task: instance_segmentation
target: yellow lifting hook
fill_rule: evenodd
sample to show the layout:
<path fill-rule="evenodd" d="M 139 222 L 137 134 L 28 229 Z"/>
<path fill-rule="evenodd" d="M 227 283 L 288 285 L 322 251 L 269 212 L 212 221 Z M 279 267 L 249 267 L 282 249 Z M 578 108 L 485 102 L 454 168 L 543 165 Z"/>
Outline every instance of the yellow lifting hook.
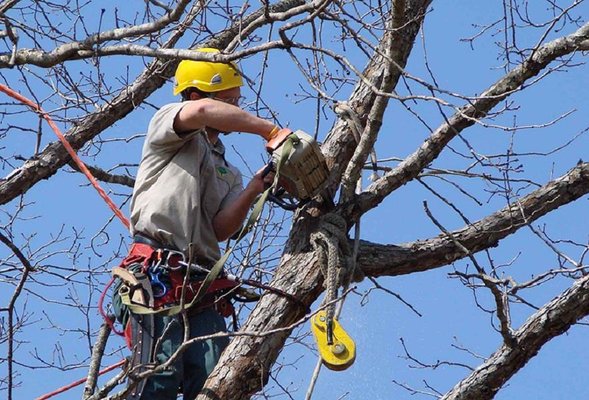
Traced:
<path fill-rule="evenodd" d="M 327 318 L 325 310 L 320 310 L 311 320 L 311 328 L 323 363 L 327 368 L 337 371 L 345 370 L 353 364 L 355 360 L 355 344 L 351 337 L 346 333 L 337 320 L 333 320 L 332 344 L 328 343 L 328 336 Z"/>

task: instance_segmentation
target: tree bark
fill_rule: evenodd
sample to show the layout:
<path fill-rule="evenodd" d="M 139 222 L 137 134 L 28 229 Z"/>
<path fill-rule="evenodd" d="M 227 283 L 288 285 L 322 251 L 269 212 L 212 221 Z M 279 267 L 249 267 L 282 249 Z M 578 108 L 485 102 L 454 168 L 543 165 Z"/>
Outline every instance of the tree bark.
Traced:
<path fill-rule="evenodd" d="M 502 345 L 485 363 L 481 365 L 466 378 L 457 384 L 453 389 L 443 396 L 441 400 L 483 400 L 493 398 L 497 391 L 533 357 L 538 353 L 542 346 L 555 337 L 565 332 L 578 321 L 589 314 L 589 276 L 585 276 L 577 281 L 574 285 L 531 316 L 521 328 L 514 333 L 514 346 Z"/>
<path fill-rule="evenodd" d="M 512 234 L 522 227 L 536 220 L 561 206 L 572 202 L 589 193 L 589 163 L 584 163 L 577 166 L 561 177 L 547 184 L 522 198 L 517 202 L 463 228 L 451 233 L 454 238 L 473 253 L 499 245 L 499 241 Z M 398 245 L 385 245 L 366 242 L 361 243 L 358 262 L 365 275 L 374 277 L 402 275 L 420 271 L 424 271 L 446 265 L 466 256 L 451 238 L 443 234 L 437 237 Z"/>
<path fill-rule="evenodd" d="M 259 333 L 281 330 L 269 336 L 257 337 L 235 337 L 224 352 L 217 366 L 207 381 L 203 390 L 197 399 L 247 399 L 264 386 L 268 379 L 271 368 L 296 324 L 304 322 L 306 310 L 298 304 L 272 294 L 266 294 L 257 304 L 242 329 Z M 271 285 L 291 293 L 302 301 L 305 306 L 310 306 L 323 291 L 323 278 L 321 274 L 318 257 L 309 244 L 310 235 L 317 229 L 318 221 L 317 215 L 327 211 L 307 208 L 297 215 L 282 258 L 273 278 Z M 332 171 L 332 183 L 337 185 L 346 166 L 353 153 L 355 143 L 350 126 L 340 120 L 332 130 L 324 146 Z M 395 58 L 396 65 L 405 65 L 427 7 L 429 0 L 407 2 L 404 16 L 409 22 L 400 30 L 395 31 L 399 41 L 394 44 L 400 49 Z M 360 83 L 348 101 L 359 115 L 368 115 L 377 96 L 369 87 Z M 380 78 L 384 76 L 387 68 L 398 78 L 401 73 L 397 66 L 376 56 L 364 71 L 364 76 L 377 86 L 382 88 Z M 391 91 L 396 81 L 391 77 Z M 381 43 L 387 43 L 386 37 Z"/>

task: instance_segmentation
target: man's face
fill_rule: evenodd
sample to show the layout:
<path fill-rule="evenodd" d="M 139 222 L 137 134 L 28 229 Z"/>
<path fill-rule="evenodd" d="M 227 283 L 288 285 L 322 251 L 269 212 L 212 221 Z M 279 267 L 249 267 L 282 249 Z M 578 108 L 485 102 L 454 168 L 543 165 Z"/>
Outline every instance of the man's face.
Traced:
<path fill-rule="evenodd" d="M 235 87 L 237 88 L 233 88 L 217 92 L 214 96 L 213 99 L 227 103 L 235 106 L 240 107 L 240 100 L 242 99 L 241 94 L 240 87 Z M 219 132 L 226 135 L 232 132 L 228 132 L 219 131 Z"/>
<path fill-rule="evenodd" d="M 239 107 L 241 98 L 241 91 L 239 87 L 235 87 L 237 88 L 233 88 L 217 92 L 213 98 L 216 100 L 225 102 L 226 103 L 234 105 Z"/>

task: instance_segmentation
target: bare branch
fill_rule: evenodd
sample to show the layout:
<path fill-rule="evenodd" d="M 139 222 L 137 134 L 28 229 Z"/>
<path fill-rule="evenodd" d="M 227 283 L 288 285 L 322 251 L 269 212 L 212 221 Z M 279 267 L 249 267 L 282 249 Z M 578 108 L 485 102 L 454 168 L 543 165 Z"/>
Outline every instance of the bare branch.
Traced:
<path fill-rule="evenodd" d="M 190 0 L 180 0 L 175 9 L 156 21 L 136 26 L 115 29 L 110 31 L 97 33 L 80 42 L 72 42 L 61 46 L 49 52 L 27 49 L 17 50 L 12 65 L 8 55 L 0 55 L 0 68 L 11 67 L 15 65 L 31 64 L 47 68 L 71 59 L 77 59 L 79 53 L 87 52 L 88 56 L 81 58 L 91 57 L 94 51 L 93 47 L 105 42 L 123 39 L 143 35 L 160 30 L 172 23 L 178 21 L 188 5 L 190 4 Z"/>
<path fill-rule="evenodd" d="M 514 203 L 489 216 L 451 233 L 458 240 L 473 253 L 496 246 L 499 241 L 548 213 L 589 193 L 589 163 L 584 163 L 577 166 L 561 177 L 545 185 Z M 399 245 L 381 245 L 365 242 L 361 244 L 359 264 L 366 276 L 394 276 L 437 268 L 451 263 L 464 257 L 464 253 L 446 234 L 435 238 Z"/>
<path fill-rule="evenodd" d="M 345 213 L 355 220 L 362 214 L 378 205 L 386 196 L 399 187 L 418 176 L 442 151 L 450 141 L 466 128 L 472 125 L 474 121 L 482 117 L 501 101 L 514 92 L 520 89 L 527 80 L 541 72 L 549 63 L 562 56 L 578 51 L 581 43 L 589 38 L 589 22 L 573 34 L 557 39 L 540 47 L 532 56 L 498 81 L 481 95 L 479 99 L 459 110 L 434 132 L 416 151 L 378 181 L 369 186 L 366 191 L 350 202 Z"/>
<path fill-rule="evenodd" d="M 95 392 L 101 362 L 109 335 L 110 335 L 111 331 L 110 325 L 105 321 L 102 325 L 94 346 L 87 379 L 84 389 L 84 394 L 83 398 L 85 399 L 91 396 Z M 114 323 L 114 318 L 112 318 L 110 323 Z"/>
<path fill-rule="evenodd" d="M 112 174 L 100 168 L 86 165 L 88 169 L 96 179 L 103 182 L 123 185 L 132 188 L 134 187 L 135 180 L 131 177 L 124 175 L 120 175 Z M 79 166 L 73 162 L 69 162 L 68 165 L 76 171 L 80 172 Z"/>
<path fill-rule="evenodd" d="M 475 371 L 442 397 L 443 400 L 471 399 L 476 400 L 492 399 L 500 388 L 520 369 L 532 358 L 538 353 L 542 346 L 555 337 L 564 333 L 575 323 L 589 314 L 589 275 L 575 282 L 572 287 L 561 294 L 530 317 L 521 328 L 516 331 L 513 336 L 515 345 L 511 346 L 503 345 L 484 363 L 478 367 Z"/>
<path fill-rule="evenodd" d="M 491 292 L 495 300 L 496 306 L 496 313 L 501 325 L 500 330 L 504 340 L 505 345 L 512 346 L 513 342 L 509 304 L 507 300 L 507 295 L 499 290 L 499 282 L 487 274 L 482 266 L 480 266 L 474 254 L 460 242 L 457 240 L 455 236 L 442 226 L 439 222 L 432 214 L 427 205 L 427 202 L 424 202 L 425 211 L 428 216 L 434 223 L 453 243 L 463 254 L 471 260 L 478 272 L 477 277 L 482 280 L 484 284 Z"/>
<path fill-rule="evenodd" d="M 33 272 L 34 268 L 17 246 L 12 243 L 7 237 L 0 233 L 0 241 L 6 245 L 16 256 L 22 264 L 23 268 L 21 277 L 10 299 L 8 307 L 0 310 L 8 313 L 8 348 L 7 352 L 8 372 L 8 399 L 12 400 L 12 397 L 14 386 L 13 380 L 14 376 L 13 368 L 14 360 L 14 352 L 15 348 L 14 344 L 15 324 L 14 317 L 15 309 L 15 305 L 20 295 L 31 272 Z"/>

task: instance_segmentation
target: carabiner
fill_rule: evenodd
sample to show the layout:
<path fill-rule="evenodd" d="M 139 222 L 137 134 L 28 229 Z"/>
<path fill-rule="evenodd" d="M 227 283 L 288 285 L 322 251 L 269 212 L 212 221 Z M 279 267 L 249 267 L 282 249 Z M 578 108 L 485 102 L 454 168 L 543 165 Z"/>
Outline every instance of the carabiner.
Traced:
<path fill-rule="evenodd" d="M 152 288 L 154 298 L 160 298 L 166 295 L 168 291 L 167 287 L 162 281 L 161 283 L 160 277 L 161 271 L 153 272 L 150 269 L 148 272 L 149 278 Z"/>
<path fill-rule="evenodd" d="M 166 255 L 165 262 L 168 269 L 172 271 L 177 270 L 179 270 L 185 262 L 185 257 L 183 252 L 175 250 L 167 249 L 166 250 Z M 172 266 L 170 260 L 173 257 L 177 257 L 180 259 L 179 260 L 175 262 L 176 266 Z"/>

